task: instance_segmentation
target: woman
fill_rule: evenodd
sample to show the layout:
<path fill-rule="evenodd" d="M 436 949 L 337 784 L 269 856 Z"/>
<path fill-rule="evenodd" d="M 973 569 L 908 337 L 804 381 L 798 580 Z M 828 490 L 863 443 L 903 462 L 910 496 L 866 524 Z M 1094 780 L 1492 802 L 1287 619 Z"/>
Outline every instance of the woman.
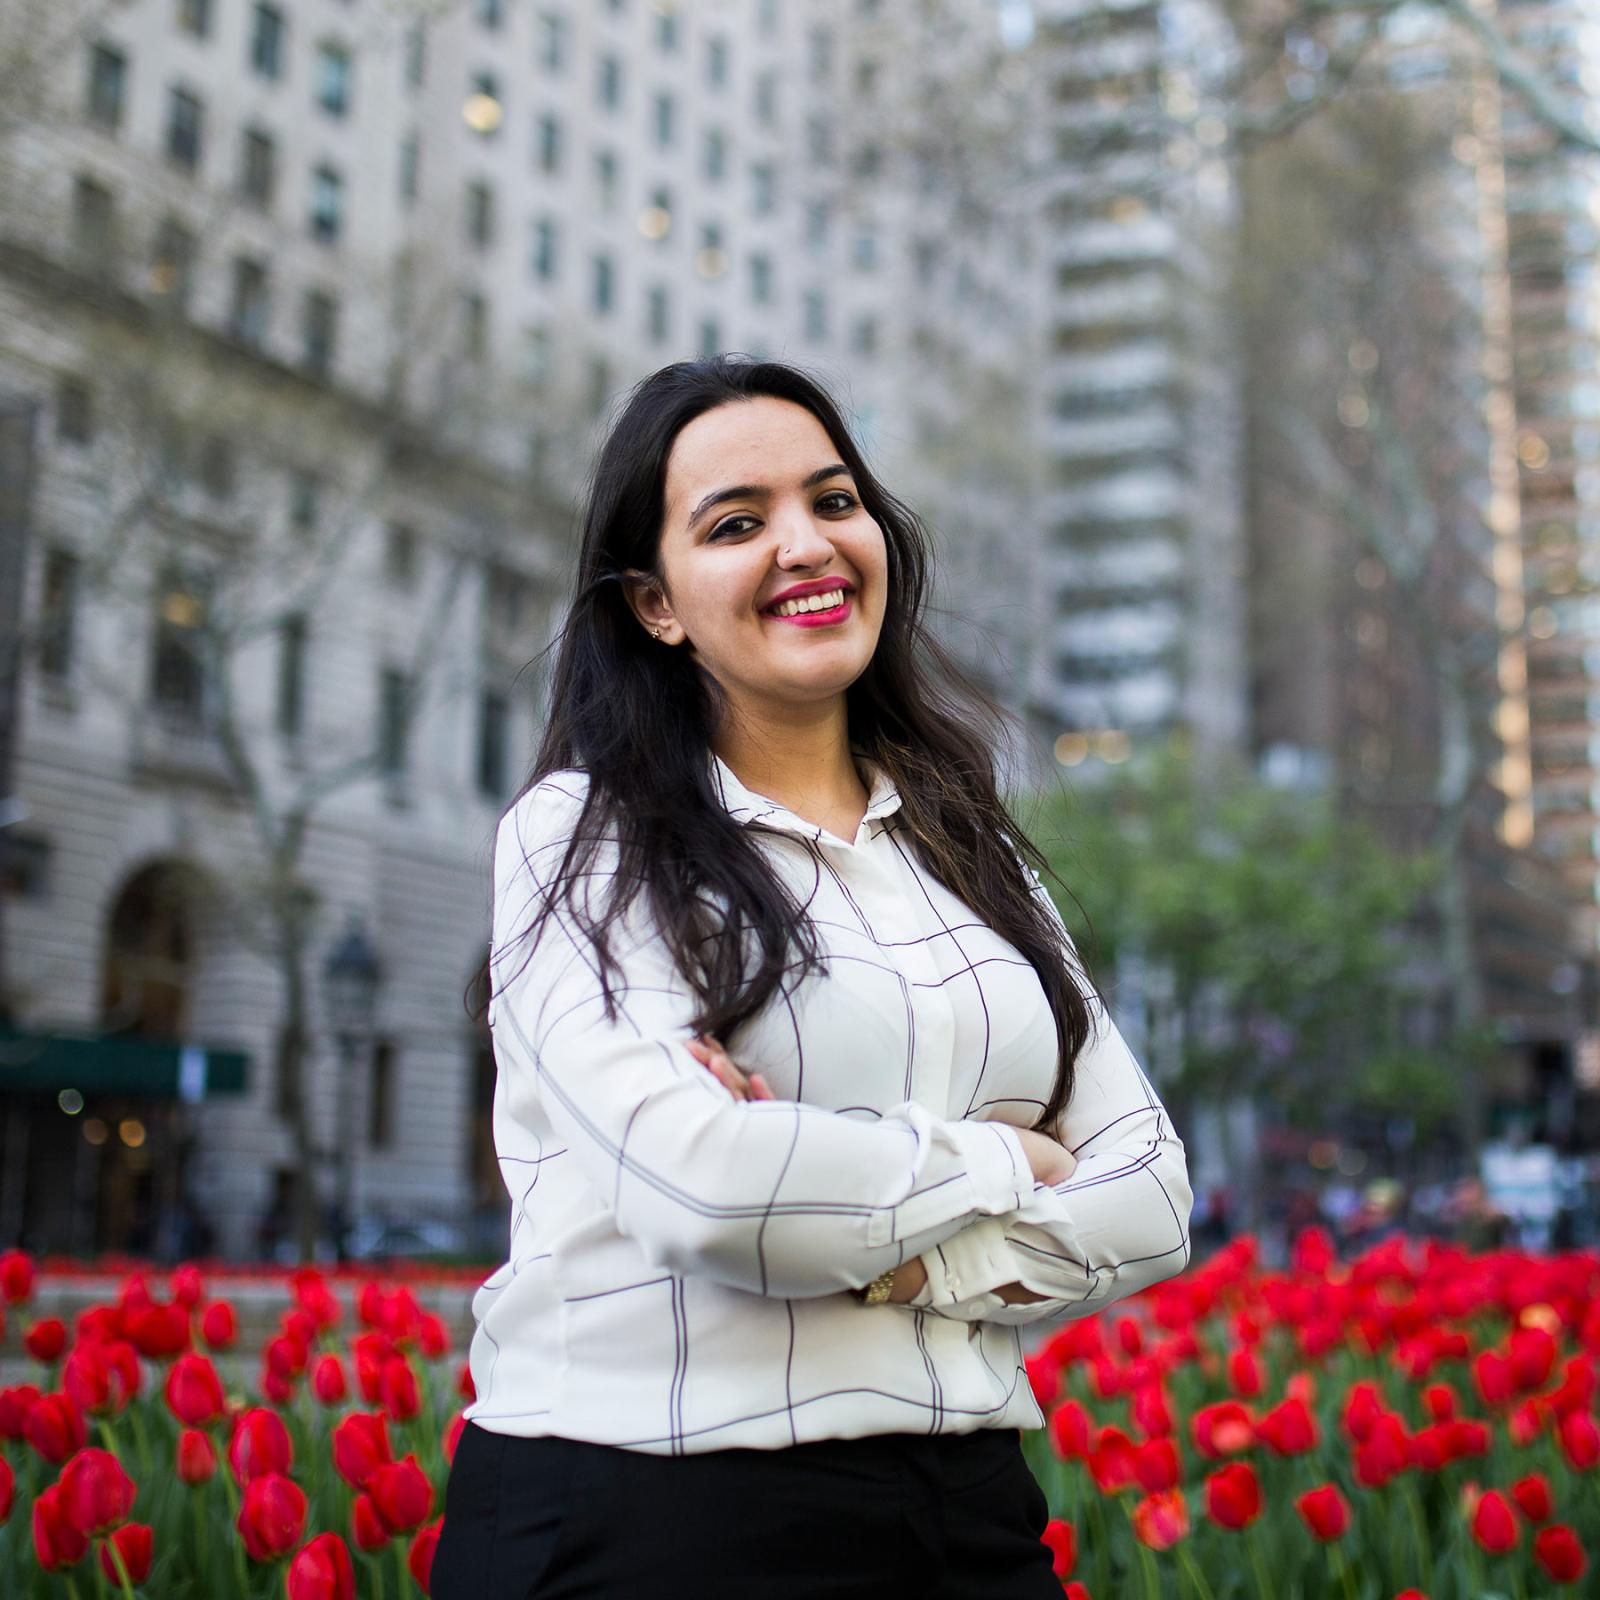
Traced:
<path fill-rule="evenodd" d="M 473 1399 L 453 1462 L 433 1580 L 434 1600 L 916 1596 L 1024 1600 L 1060 1594 L 1041 1535 L 1048 1509 L 1021 1451 L 1020 1431 L 1045 1422 L 1026 1380 L 1018 1327 L 1087 1314 L 1186 1265 L 1191 1197 L 1182 1142 L 1091 988 L 1032 863 L 1044 864 L 998 799 L 990 747 L 997 714 L 921 630 L 929 555 L 918 520 L 871 476 L 832 400 L 805 374 L 778 362 L 720 357 L 665 367 L 637 387 L 599 455 L 582 538 L 576 596 L 557 641 L 550 716 L 528 786 L 502 819 L 495 844 L 489 1016 L 498 1068 L 493 1134 L 512 1203 L 509 1257 L 474 1296 Z"/>

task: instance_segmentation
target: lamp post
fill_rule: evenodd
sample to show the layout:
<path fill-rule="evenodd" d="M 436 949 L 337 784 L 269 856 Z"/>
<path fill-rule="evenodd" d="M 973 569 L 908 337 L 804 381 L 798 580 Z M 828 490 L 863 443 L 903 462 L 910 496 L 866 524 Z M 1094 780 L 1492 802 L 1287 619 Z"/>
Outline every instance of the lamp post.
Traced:
<path fill-rule="evenodd" d="M 347 1260 L 353 1205 L 353 1177 L 356 1136 L 355 1121 L 355 1062 L 359 1039 L 370 1032 L 382 973 L 378 959 L 368 939 L 359 913 L 351 913 L 343 936 L 330 953 L 323 968 L 325 1005 L 340 1051 L 340 1073 L 337 1148 L 337 1259 L 342 1263 Z"/>

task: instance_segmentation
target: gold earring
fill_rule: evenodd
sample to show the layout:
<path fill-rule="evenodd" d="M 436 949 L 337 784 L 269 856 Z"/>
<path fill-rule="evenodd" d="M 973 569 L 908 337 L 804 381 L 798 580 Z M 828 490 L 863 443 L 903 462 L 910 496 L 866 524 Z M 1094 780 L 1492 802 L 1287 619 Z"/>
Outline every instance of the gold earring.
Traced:
<path fill-rule="evenodd" d="M 659 641 L 661 636 L 659 630 L 660 629 L 652 628 L 651 635 L 653 639 Z"/>

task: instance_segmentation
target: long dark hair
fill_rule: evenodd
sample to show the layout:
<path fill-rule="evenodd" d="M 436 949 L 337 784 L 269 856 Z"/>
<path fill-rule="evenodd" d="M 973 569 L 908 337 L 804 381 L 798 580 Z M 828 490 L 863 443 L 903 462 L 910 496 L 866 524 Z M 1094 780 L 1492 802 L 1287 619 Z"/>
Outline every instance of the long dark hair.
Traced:
<path fill-rule="evenodd" d="M 607 1019 L 615 1019 L 609 932 L 643 886 L 650 914 L 700 1007 L 692 1026 L 730 1046 L 735 1029 L 763 1010 L 790 974 L 826 969 L 810 919 L 770 866 L 753 834 L 772 831 L 731 818 L 712 786 L 711 739 L 728 706 L 722 688 L 682 650 L 654 643 L 626 601 L 623 574 L 643 571 L 666 590 L 658 556 L 667 462 L 679 430 L 711 408 L 763 395 L 791 401 L 814 413 L 853 476 L 864 508 L 881 526 L 888 550 L 885 613 L 874 657 L 846 693 L 850 744 L 881 765 L 900 793 L 903 820 L 931 873 L 1027 958 L 1044 987 L 1056 1021 L 1059 1050 L 1057 1080 L 1035 1127 L 1047 1127 L 1071 1099 L 1075 1062 L 1091 1030 L 1090 1010 L 1073 972 L 1088 974 L 1022 865 L 1048 872 L 1048 863 L 1002 803 L 992 754 L 1004 733 L 1004 713 L 924 628 L 931 546 L 919 518 L 874 479 L 834 401 L 811 376 L 786 363 L 723 354 L 666 366 L 635 385 L 597 456 L 589 486 L 573 600 L 553 640 L 548 720 L 521 797 L 551 772 L 582 768 L 589 790 L 571 842 L 526 938 L 530 954 L 557 899 L 594 944 Z M 575 893 L 603 840 L 618 850 L 608 903 L 596 919 Z M 491 993 L 488 955 L 474 980 L 480 1015 Z"/>

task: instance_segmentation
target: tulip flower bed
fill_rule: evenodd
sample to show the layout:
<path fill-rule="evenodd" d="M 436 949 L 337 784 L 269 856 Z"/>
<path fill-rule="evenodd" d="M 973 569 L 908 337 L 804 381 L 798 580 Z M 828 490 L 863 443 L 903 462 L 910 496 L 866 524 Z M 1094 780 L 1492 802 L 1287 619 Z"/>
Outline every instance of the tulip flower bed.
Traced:
<path fill-rule="evenodd" d="M 1045 1537 L 1070 1600 L 1195 1596 L 1199 1600 L 1458 1600 L 1600 1593 L 1590 1552 L 1600 1550 L 1600 1432 L 1594 1413 L 1600 1348 L 1600 1255 L 1539 1256 L 1507 1250 L 1477 1255 L 1431 1241 L 1387 1240 L 1346 1265 L 1336 1261 L 1327 1234 L 1312 1228 L 1296 1238 L 1288 1271 L 1261 1271 L 1254 1241 L 1243 1237 L 1185 1274 L 1095 1317 L 1064 1324 L 1028 1357 L 1028 1375 L 1049 1425 L 1024 1437 L 1024 1450 L 1053 1507 Z"/>
<path fill-rule="evenodd" d="M 6 1600 L 119 1597 L 123 1600 L 345 1600 L 426 1595 L 442 1517 L 443 1489 L 472 1387 L 465 1361 L 452 1357 L 448 1327 L 404 1285 L 370 1278 L 358 1294 L 359 1331 L 346 1332 L 344 1307 L 315 1268 L 279 1273 L 287 1300 L 277 1330 L 258 1351 L 237 1351 L 237 1316 L 228 1300 L 208 1298 L 203 1273 L 191 1264 L 174 1271 L 169 1299 L 153 1298 L 143 1272 L 128 1272 L 113 1296 L 81 1313 L 71 1330 L 55 1317 L 25 1318 L 35 1279 L 34 1262 L 15 1250 L 0 1255 L 0 1341 L 10 1315 L 39 1380 L 0 1388 L 0 1595 Z"/>
<path fill-rule="evenodd" d="M 1458 1600 L 1597 1592 L 1590 1551 L 1600 1549 L 1600 1434 L 1595 1407 L 1600 1338 L 1600 1255 L 1471 1254 L 1432 1242 L 1388 1241 L 1343 1265 L 1323 1232 L 1298 1237 L 1288 1271 L 1262 1271 L 1254 1242 L 1245 1237 L 1175 1280 L 1048 1335 L 1026 1364 L 1049 1426 L 1024 1436 L 1024 1449 L 1054 1508 L 1045 1536 L 1069 1599 Z M 193 1264 L 178 1268 L 163 1299 L 132 1269 L 69 1328 L 56 1318 L 28 1315 L 35 1264 L 14 1251 L 0 1254 L 0 1342 L 24 1349 L 39 1379 L 0 1389 L 0 1596 L 7 1600 L 366 1600 L 427 1595 L 449 1467 L 473 1386 L 444 1324 L 403 1281 L 368 1279 L 360 1289 L 354 1330 L 323 1272 L 279 1272 L 286 1300 L 277 1329 L 257 1351 L 237 1350 L 237 1315 Z"/>

